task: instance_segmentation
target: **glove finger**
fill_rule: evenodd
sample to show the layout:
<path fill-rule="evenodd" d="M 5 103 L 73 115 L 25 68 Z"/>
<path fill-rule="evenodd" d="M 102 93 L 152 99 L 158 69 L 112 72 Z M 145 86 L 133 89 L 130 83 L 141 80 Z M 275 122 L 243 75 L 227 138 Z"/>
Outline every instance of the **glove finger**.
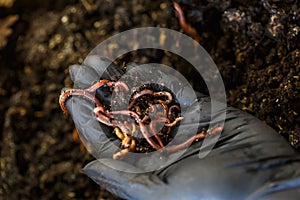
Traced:
<path fill-rule="evenodd" d="M 74 84 L 74 88 L 86 88 L 90 86 L 97 81 L 101 79 L 106 79 L 115 81 L 124 73 L 120 67 L 115 65 L 109 60 L 105 58 L 95 55 L 89 55 L 85 60 L 83 64 L 84 65 L 72 65 L 70 68 L 69 72 L 72 80 L 73 80 Z"/>
<path fill-rule="evenodd" d="M 74 83 L 74 88 L 79 88 L 84 89 L 92 85 L 95 81 L 99 80 L 99 76 L 95 70 L 93 68 L 82 65 L 72 65 L 69 70 L 70 76 Z"/>
<path fill-rule="evenodd" d="M 172 185 L 172 188 L 181 192 L 177 196 L 184 195 L 187 199 L 190 195 L 195 197 L 207 199 L 218 199 L 222 198 L 229 199 L 245 199 L 249 194 L 253 194 L 248 199 L 258 199 L 262 196 L 273 192 L 278 194 L 278 190 L 293 189 L 299 186 L 299 154 L 278 134 L 272 129 L 256 118 L 239 110 L 229 107 L 227 111 L 227 116 L 223 132 L 218 143 L 210 153 L 204 158 L 197 156 L 197 152 L 186 154 L 184 158 L 175 163 L 167 169 L 160 171 L 159 176 Z M 199 194 L 199 185 L 201 185 L 201 194 Z M 292 181 L 292 177 L 298 179 Z M 182 185 L 187 185 L 183 189 Z"/>
<path fill-rule="evenodd" d="M 234 108 L 230 107 L 227 110 L 227 112 L 224 129 L 220 138 L 219 142 L 218 147 L 226 146 L 228 148 L 221 148 L 226 151 L 231 151 L 232 149 L 236 149 L 244 147 L 249 147 L 249 144 L 253 148 L 259 148 L 259 154 L 256 154 L 257 157 L 266 155 L 271 156 L 288 155 L 295 152 L 294 151 L 291 146 L 285 141 L 283 137 L 274 130 L 258 119 L 251 115 Z"/>
<path fill-rule="evenodd" d="M 107 137 L 106 133 L 110 133 L 112 131 L 108 127 L 102 126 L 99 123 L 96 119 L 93 114 L 93 110 L 94 106 L 88 100 L 78 97 L 73 97 L 66 102 L 66 106 L 70 113 L 74 121 L 76 127 L 79 133 L 80 138 L 87 149 L 95 158 L 103 157 L 107 157 L 111 158 L 114 152 L 118 151 L 118 142 L 116 139 Z"/>
<path fill-rule="evenodd" d="M 84 65 L 88 67 L 92 68 L 97 75 L 98 77 L 98 81 L 101 77 L 101 79 L 106 79 L 114 81 L 117 81 L 124 73 L 120 66 L 115 65 L 110 59 L 96 55 L 89 55 L 84 61 Z"/>
<path fill-rule="evenodd" d="M 97 158 L 102 157 L 112 157 L 113 152 L 120 150 L 117 146 L 118 146 L 116 139 L 112 137 L 108 137 L 112 131 L 109 127 L 99 124 L 93 113 L 94 104 L 90 102 L 82 97 L 74 97 L 67 101 L 66 106 L 71 114 L 77 128 L 79 135 L 85 146 L 92 155 Z M 116 77 L 123 73 L 121 69 L 117 66 L 113 64 L 107 59 L 102 58 L 98 56 L 93 55 L 89 56 L 85 59 L 84 65 L 74 65 L 70 67 L 70 74 L 71 78 L 74 82 L 74 88 L 87 88 L 100 79 L 100 76 L 102 76 L 106 79 L 112 80 L 117 78 Z M 101 98 L 101 92 L 100 94 L 100 100 Z"/>
<path fill-rule="evenodd" d="M 139 169 L 122 161 L 109 159 L 101 159 L 101 161 L 97 160 L 91 162 L 85 166 L 83 170 L 85 174 L 86 174 L 97 183 L 111 192 L 120 197 L 126 199 L 165 199 L 165 192 L 168 186 L 157 176 L 151 173 L 127 173 L 123 171 L 116 170 L 107 166 L 119 166 L 119 170 L 120 169 L 139 172 Z"/>

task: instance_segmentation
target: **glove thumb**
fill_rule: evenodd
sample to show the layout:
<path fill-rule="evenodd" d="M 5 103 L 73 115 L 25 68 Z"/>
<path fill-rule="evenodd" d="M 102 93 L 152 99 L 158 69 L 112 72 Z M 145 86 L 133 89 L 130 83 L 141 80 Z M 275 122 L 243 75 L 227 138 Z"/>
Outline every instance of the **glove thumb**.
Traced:
<path fill-rule="evenodd" d="M 165 196 L 164 192 L 167 191 L 167 185 L 156 175 L 152 173 L 138 173 L 143 171 L 123 161 L 118 160 L 106 159 L 101 159 L 101 161 L 97 160 L 91 162 L 86 165 L 83 170 L 85 174 L 98 184 L 105 188 L 112 193 L 122 198 L 127 199 L 160 199 Z M 136 171 L 137 173 L 131 173 L 126 172 L 117 170 L 110 167 L 111 166 L 115 166 L 117 165 L 119 169 L 121 165 L 124 170 Z"/>

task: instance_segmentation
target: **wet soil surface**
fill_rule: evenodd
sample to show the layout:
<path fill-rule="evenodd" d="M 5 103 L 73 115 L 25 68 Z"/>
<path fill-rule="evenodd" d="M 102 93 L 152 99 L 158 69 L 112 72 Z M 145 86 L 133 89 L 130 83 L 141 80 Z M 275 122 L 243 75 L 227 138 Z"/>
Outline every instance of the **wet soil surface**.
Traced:
<path fill-rule="evenodd" d="M 45 1 L 22 1 L 5 0 L 0 2 L 0 126 L 1 155 L 0 166 L 0 199 L 36 199 L 42 197 L 46 199 L 119 199 L 97 185 L 81 172 L 81 168 L 93 158 L 80 148 L 79 144 L 72 139 L 74 125 L 70 117 L 62 114 L 58 104 L 58 97 L 63 87 L 73 87 L 67 70 L 70 65 L 80 63 L 97 44 L 114 34 L 136 27 L 152 26 L 169 28 L 183 32 L 178 22 L 171 1 L 148 1 L 144 0 L 116 1 L 73 0 L 68 3 Z M 300 85 L 300 7 L 295 0 L 278 1 L 274 0 L 249 1 L 239 0 L 234 1 L 184 0 L 179 2 L 189 23 L 198 31 L 201 44 L 213 58 L 221 73 L 226 87 L 228 103 L 254 115 L 276 130 L 296 149 L 300 149 L 300 116 L 300 99 L 299 95 Z"/>

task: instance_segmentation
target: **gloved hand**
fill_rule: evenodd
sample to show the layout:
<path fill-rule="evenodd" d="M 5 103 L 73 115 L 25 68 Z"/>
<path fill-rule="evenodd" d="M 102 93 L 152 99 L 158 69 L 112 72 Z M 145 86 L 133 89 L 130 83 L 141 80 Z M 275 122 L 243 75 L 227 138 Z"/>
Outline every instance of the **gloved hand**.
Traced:
<path fill-rule="evenodd" d="M 81 138 L 90 152 L 97 159 L 85 166 L 84 172 L 97 183 L 118 196 L 127 199 L 298 199 L 300 195 L 300 156 L 279 134 L 259 120 L 252 116 L 232 107 L 228 107 L 220 112 L 226 112 L 226 117 L 224 127 L 220 137 L 211 152 L 203 158 L 199 158 L 199 149 L 202 144 L 201 141 L 194 143 L 176 159 L 160 167 L 163 161 L 157 165 L 152 162 L 160 162 L 151 156 L 138 158 L 133 161 L 129 159 L 119 160 L 113 160 L 111 156 L 117 149 L 119 141 L 109 135 L 110 130 L 106 127 L 101 125 L 92 115 L 94 105 L 89 101 L 83 98 L 74 96 L 67 101 L 66 105 L 75 123 Z M 100 74 L 103 74 L 102 78 L 113 79 L 122 75 L 122 71 L 112 65 L 105 73 L 100 66 L 109 62 L 96 56 L 90 56 L 82 66 L 78 65 L 70 67 L 70 74 L 76 88 L 86 88 L 99 79 Z M 210 111 L 211 106 L 209 98 L 196 92 L 200 107 L 200 113 L 196 113 L 200 117 L 196 122 L 189 118 L 179 126 L 184 126 L 183 132 L 189 132 L 189 127 L 206 127 L 211 120 L 218 117 L 212 115 Z M 185 101 L 182 108 L 188 114 L 195 114 L 194 105 L 196 99 L 191 99 L 188 91 L 184 87 L 174 92 L 181 97 L 181 101 Z M 101 97 L 103 102 L 109 102 L 110 98 L 103 93 Z M 143 169 L 152 164 L 158 168 L 152 171 Z"/>

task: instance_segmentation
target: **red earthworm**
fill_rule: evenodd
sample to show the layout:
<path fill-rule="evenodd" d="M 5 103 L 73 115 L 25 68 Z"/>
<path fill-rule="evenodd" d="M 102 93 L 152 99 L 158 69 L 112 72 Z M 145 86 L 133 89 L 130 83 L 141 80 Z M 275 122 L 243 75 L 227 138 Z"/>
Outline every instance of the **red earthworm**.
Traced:
<path fill-rule="evenodd" d="M 164 129 L 166 129 L 166 133 L 164 133 L 168 135 L 171 131 L 171 126 L 164 126 Z M 165 118 L 165 123 L 170 123 L 170 119 L 169 118 Z"/>
<path fill-rule="evenodd" d="M 97 82 L 90 87 L 86 89 L 85 90 L 92 93 L 93 92 L 94 92 L 99 88 L 108 83 L 110 83 L 110 81 L 108 80 L 101 80 Z"/>
<path fill-rule="evenodd" d="M 195 41 L 199 42 L 200 41 L 199 36 L 196 30 L 188 24 L 187 24 L 185 19 L 184 14 L 180 6 L 177 2 L 173 2 L 173 5 L 176 11 L 177 15 L 177 16 L 179 19 L 179 23 L 182 29 L 187 33 L 193 37 Z"/>
<path fill-rule="evenodd" d="M 170 92 L 164 91 L 160 91 L 162 92 L 155 92 L 152 94 L 156 97 L 167 96 L 168 98 L 168 99 L 165 104 L 169 104 L 173 99 L 172 94 Z"/>
<path fill-rule="evenodd" d="M 159 136 L 158 137 L 158 132 L 155 127 L 156 122 L 154 119 L 152 122 L 151 120 L 149 127 L 150 125 L 150 131 L 151 129 L 152 133 L 158 142 L 162 149 L 164 146 Z"/>
<path fill-rule="evenodd" d="M 215 127 L 211 130 L 209 130 L 208 129 L 207 134 L 215 134 L 222 131 L 223 129 L 223 127 L 221 126 L 217 126 Z"/>
<path fill-rule="evenodd" d="M 169 123 L 165 123 L 165 126 L 170 127 L 174 126 L 179 122 L 184 119 L 182 118 L 184 117 L 180 117 L 176 118 L 173 122 Z"/>
<path fill-rule="evenodd" d="M 176 145 L 164 148 L 162 151 L 164 151 L 169 152 L 167 153 L 173 152 L 186 148 L 190 145 L 195 141 L 205 138 L 207 135 L 208 134 L 215 134 L 222 131 L 223 129 L 223 127 L 222 126 L 218 126 L 209 131 L 202 131 L 192 137 L 188 139 L 184 142 L 178 145 Z"/>
<path fill-rule="evenodd" d="M 173 105 L 169 108 L 168 115 L 168 116 L 172 115 L 173 108 L 174 109 L 178 109 L 176 110 L 180 111 L 180 107 L 177 105 Z"/>
<path fill-rule="evenodd" d="M 72 96 L 83 96 L 90 100 L 98 106 L 103 107 L 100 102 L 94 95 L 89 92 L 85 90 L 79 89 L 67 89 L 60 95 L 59 102 L 61 108 L 65 114 L 68 114 L 68 111 L 66 107 L 65 106 L 65 102 Z"/>
<path fill-rule="evenodd" d="M 153 93 L 153 91 L 148 89 L 143 89 L 145 90 L 142 90 L 133 95 L 132 100 L 129 105 L 128 108 L 130 109 L 135 103 L 138 97 L 139 98 L 140 96 L 147 95 L 152 95 Z"/>
<path fill-rule="evenodd" d="M 142 134 L 145 139 L 154 150 L 159 150 L 165 147 L 156 129 L 157 123 L 162 122 L 164 123 L 163 134 L 169 134 L 172 127 L 178 124 L 184 117 L 179 117 L 175 118 L 176 115 L 170 118 L 174 110 L 178 110 L 179 113 L 181 108 L 177 105 L 167 106 L 173 101 L 173 97 L 170 92 L 166 91 L 155 92 L 150 89 L 144 89 L 134 94 L 130 103 L 129 108 L 134 108 L 131 110 L 107 111 L 100 101 L 95 97 L 93 93 L 104 85 L 114 88 L 120 87 L 129 92 L 128 86 L 122 81 L 114 82 L 107 80 L 100 80 L 85 90 L 81 89 L 69 89 L 63 92 L 60 96 L 59 102 L 62 109 L 65 113 L 69 113 L 65 106 L 66 101 L 72 96 L 83 96 L 96 104 L 94 111 L 98 121 L 101 123 L 115 128 L 114 130 L 117 137 L 122 140 L 121 145 L 124 149 L 113 155 L 113 158 L 121 158 L 130 151 L 138 150 L 136 148 L 136 140 L 132 137 L 136 131 L 136 125 L 125 120 L 122 122 L 115 119 L 114 115 L 124 115 L 132 117 L 139 126 Z M 190 144 L 194 141 L 203 137 L 204 132 L 202 132 L 179 145 L 167 148 L 166 151 L 175 151 L 183 148 Z M 217 127 L 208 131 L 207 131 L 205 135 L 210 134 L 214 134 L 222 130 L 222 127 Z M 141 99 L 146 101 L 143 105 L 141 102 L 136 103 L 138 99 L 144 95 L 149 95 L 149 99 Z M 156 104 L 160 104 L 163 108 L 163 112 L 157 112 L 157 108 Z M 157 117 L 154 119 L 150 119 L 149 112 L 154 113 Z M 145 123 L 149 125 L 152 135 L 150 135 L 146 126 Z M 161 98 L 156 100 L 155 97 Z M 146 104 L 149 107 L 145 108 Z M 144 116 L 143 120 L 140 119 Z M 155 136 L 155 139 L 151 136 Z"/>
<path fill-rule="evenodd" d="M 140 107 L 138 105 L 134 105 L 135 112 L 139 115 L 143 115 L 142 114 Z"/>
<path fill-rule="evenodd" d="M 160 100 L 157 100 L 153 102 L 160 104 L 163 108 L 164 110 L 164 115 L 166 116 L 168 112 L 168 107 L 166 103 L 164 101 Z"/>
<path fill-rule="evenodd" d="M 149 112 L 155 113 L 157 109 L 155 105 L 156 104 L 154 104 L 151 102 L 147 102 L 148 104 L 148 108 L 146 109 L 146 113 Z"/>
<path fill-rule="evenodd" d="M 115 82 L 114 85 L 115 87 L 119 87 L 119 86 L 123 88 L 126 92 L 130 90 L 129 89 L 127 85 L 123 82 L 119 81 Z"/>
<path fill-rule="evenodd" d="M 102 79 L 104 80 L 101 80 L 97 82 L 90 87 L 86 89 L 85 90 L 92 93 L 93 92 L 97 91 L 96 90 L 104 85 L 106 85 L 110 87 L 122 87 L 125 91 L 129 91 L 129 89 L 127 85 L 123 82 L 120 81 L 114 82 L 108 80 Z"/>
<path fill-rule="evenodd" d="M 173 98 L 170 92 L 162 91 L 164 92 L 152 92 L 154 91 L 149 89 L 145 89 L 138 92 L 134 95 L 133 94 L 132 100 L 129 105 L 128 107 L 131 108 L 134 104 L 138 98 L 144 95 L 152 95 L 156 97 L 166 96 L 168 97 L 168 101 L 167 99 L 166 104 L 170 103 L 171 102 Z"/>
<path fill-rule="evenodd" d="M 110 113 L 114 115 L 117 114 L 131 116 L 136 120 L 140 127 L 142 133 L 144 137 L 147 141 L 153 148 L 157 150 L 162 148 L 154 142 L 151 138 L 147 130 L 147 129 L 144 124 L 140 118 L 135 112 L 127 110 L 121 110 L 119 111 L 113 111 Z"/>
<path fill-rule="evenodd" d="M 67 101 L 70 96 L 83 96 L 87 98 L 93 102 L 98 106 L 102 106 L 103 107 L 97 98 L 96 99 L 94 95 L 90 94 L 94 92 L 105 84 L 111 82 L 108 80 L 101 80 L 94 84 L 90 87 L 86 89 L 69 89 L 65 90 L 60 96 L 59 99 L 59 103 L 61 108 L 65 114 L 68 114 L 68 112 L 65 106 L 65 102 Z"/>
<path fill-rule="evenodd" d="M 102 123 L 108 126 L 114 126 L 114 123 L 111 122 L 111 118 L 103 114 L 103 108 L 102 110 L 101 106 L 96 106 L 98 107 L 95 107 L 93 112 L 94 112 L 97 117 L 97 120 Z"/>
<path fill-rule="evenodd" d="M 156 119 L 151 121 L 151 122 L 154 121 L 157 123 L 162 122 L 166 123 L 164 124 L 164 128 L 167 129 L 166 134 L 169 134 L 171 130 L 171 127 L 176 125 L 179 121 L 178 119 L 176 122 L 170 123 L 170 119 L 165 117 L 160 117 Z M 166 125 L 167 123 L 167 127 Z"/>
<path fill-rule="evenodd" d="M 161 150 L 164 151 L 169 152 L 167 153 L 173 152 L 186 148 L 190 145 L 195 141 L 199 139 L 205 138 L 206 136 L 205 132 L 203 131 L 199 133 L 188 139 L 184 142 L 178 145 L 170 146 L 163 149 Z"/>

